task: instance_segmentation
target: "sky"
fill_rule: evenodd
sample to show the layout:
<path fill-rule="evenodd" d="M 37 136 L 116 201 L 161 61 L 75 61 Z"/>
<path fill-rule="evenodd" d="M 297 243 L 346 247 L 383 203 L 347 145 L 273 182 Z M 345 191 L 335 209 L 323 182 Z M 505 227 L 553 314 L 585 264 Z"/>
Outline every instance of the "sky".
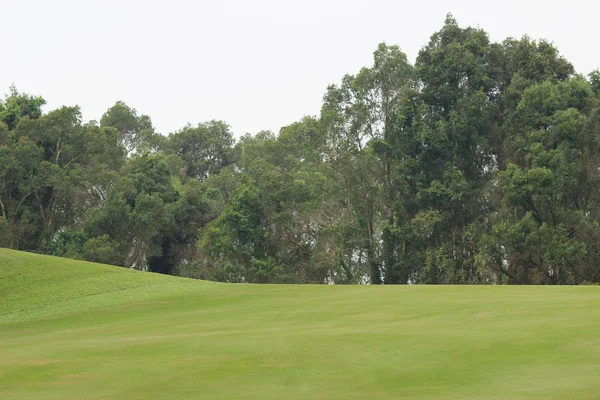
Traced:
<path fill-rule="evenodd" d="M 338 83 L 346 73 L 353 74 L 372 63 L 372 53 L 380 42 L 399 45 L 412 62 L 433 33 L 441 28 L 447 13 L 452 13 L 461 26 L 478 26 L 487 31 L 492 41 L 501 41 L 510 36 L 519 38 L 526 34 L 535 39 L 544 38 L 554 43 L 579 72 L 586 74 L 600 67 L 600 54 L 598 50 L 597 17 L 600 12 L 600 2 L 592 0 L 563 2 L 531 0 L 514 1 L 456 0 L 387 1 L 381 0 L 308 0 L 296 1 L 274 0 L 169 1 L 137 0 L 0 0 L 0 33 L 2 40 L 0 63 L 0 93 L 7 93 L 13 82 L 19 91 L 44 97 L 47 101 L 46 112 L 64 105 L 80 105 L 84 121 L 99 120 L 104 112 L 120 99 L 142 114 L 149 115 L 158 131 L 164 134 L 175 131 L 186 125 L 217 119 L 227 122 L 237 136 L 267 130 L 275 131 L 308 115 L 317 115 L 328 84 Z"/>

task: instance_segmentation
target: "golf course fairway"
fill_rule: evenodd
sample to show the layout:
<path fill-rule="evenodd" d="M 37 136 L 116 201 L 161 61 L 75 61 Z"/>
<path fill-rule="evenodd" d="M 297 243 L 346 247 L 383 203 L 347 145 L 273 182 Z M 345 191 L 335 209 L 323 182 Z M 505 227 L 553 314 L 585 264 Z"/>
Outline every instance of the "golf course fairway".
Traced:
<path fill-rule="evenodd" d="M 439 399 L 600 399 L 600 286 L 363 286 L 218 284 L 133 271 L 122 268 L 0 249 L 0 399 Z"/>

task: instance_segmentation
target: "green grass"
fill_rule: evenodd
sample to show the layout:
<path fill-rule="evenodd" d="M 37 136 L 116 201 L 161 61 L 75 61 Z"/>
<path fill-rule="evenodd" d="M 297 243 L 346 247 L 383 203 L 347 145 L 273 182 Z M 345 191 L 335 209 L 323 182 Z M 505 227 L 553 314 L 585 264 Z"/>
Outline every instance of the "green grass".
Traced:
<path fill-rule="evenodd" d="M 136 272 L 125 269 L 0 249 L 0 399 L 443 399 L 600 399 L 600 287 L 364 286 L 272 286 L 216 284 Z"/>

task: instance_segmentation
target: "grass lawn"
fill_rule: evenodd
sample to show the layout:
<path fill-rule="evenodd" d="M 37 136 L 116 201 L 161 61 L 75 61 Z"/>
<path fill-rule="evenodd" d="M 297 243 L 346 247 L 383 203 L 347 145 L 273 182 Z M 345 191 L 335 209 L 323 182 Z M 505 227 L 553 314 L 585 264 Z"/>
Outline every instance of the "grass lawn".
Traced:
<path fill-rule="evenodd" d="M 425 399 L 600 399 L 600 287 L 432 286 L 386 286 L 246 285 L 218 284 L 143 273 L 120 268 L 0 249 L 0 399 Z"/>

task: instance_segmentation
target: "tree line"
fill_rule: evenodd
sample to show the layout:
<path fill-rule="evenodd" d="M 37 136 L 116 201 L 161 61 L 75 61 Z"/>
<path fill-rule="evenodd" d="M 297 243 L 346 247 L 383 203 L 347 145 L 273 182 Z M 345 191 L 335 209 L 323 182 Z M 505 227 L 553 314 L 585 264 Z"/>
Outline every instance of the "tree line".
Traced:
<path fill-rule="evenodd" d="M 14 86 L 0 105 L 0 246 L 183 276 L 227 282 L 283 283 L 360 283 L 383 284 L 429 283 L 464 284 L 579 284 L 600 282 L 600 72 L 582 77 L 549 41 L 524 38 L 494 43 L 481 28 L 462 27 L 450 16 L 419 53 L 413 66 L 398 46 L 378 45 L 371 65 L 327 88 L 320 114 L 283 127 L 277 135 L 268 130 L 236 139 L 225 121 L 213 121 L 187 126 L 166 136 L 157 133 L 149 117 L 118 101 L 99 120 L 83 123 L 79 107 L 63 107 L 43 114 L 44 98 L 18 92 Z"/>

